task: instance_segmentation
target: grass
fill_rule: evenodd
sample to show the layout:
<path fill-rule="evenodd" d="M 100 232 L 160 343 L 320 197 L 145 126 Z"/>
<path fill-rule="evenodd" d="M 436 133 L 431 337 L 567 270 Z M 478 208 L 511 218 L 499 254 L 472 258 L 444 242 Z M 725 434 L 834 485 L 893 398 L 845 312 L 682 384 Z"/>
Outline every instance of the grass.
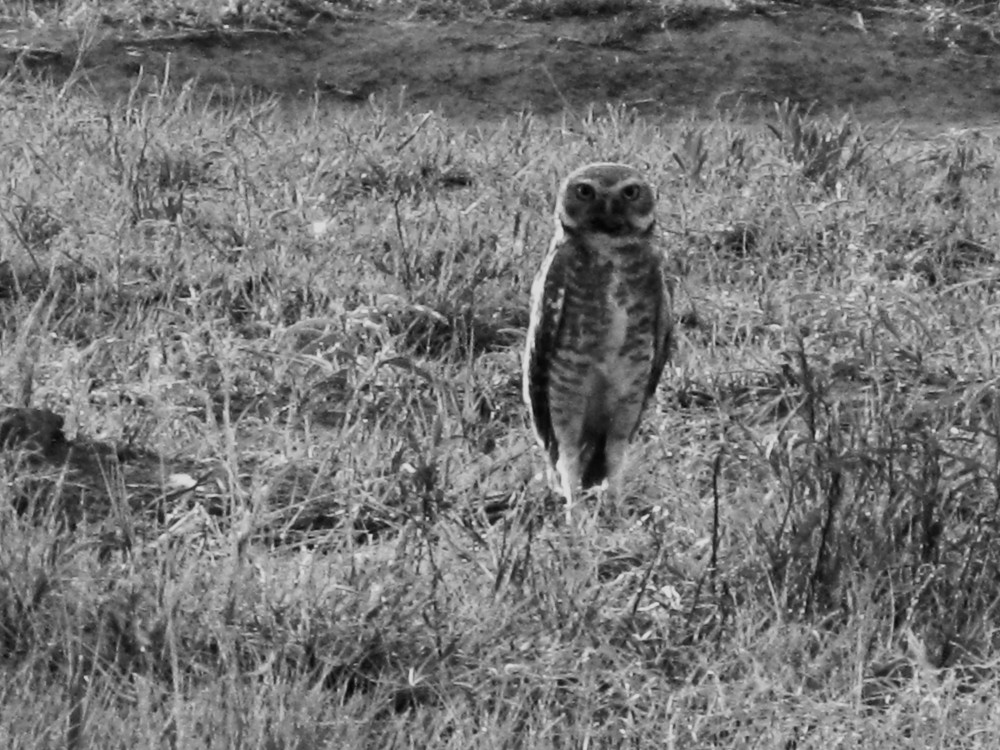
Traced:
<path fill-rule="evenodd" d="M 759 126 L 736 116 L 668 124 L 614 108 L 549 120 L 526 116 L 471 127 L 376 100 L 357 110 L 209 100 L 149 80 L 115 106 L 31 79 L 0 90 L 0 164 L 2 168 L 0 401 L 58 411 L 71 438 L 113 446 L 94 457 L 53 464 L 30 450 L 5 450 L 0 470 L 10 503 L 0 504 L 0 743 L 5 747 L 799 747 L 996 747 L 997 738 L 998 458 L 996 253 L 998 233 L 995 135 L 964 131 L 921 141 L 780 105 Z M 549 239 L 551 194 L 568 168 L 600 158 L 638 163 L 661 190 L 660 233 L 678 278 L 679 353 L 639 438 L 623 507 L 591 506 L 592 522 L 574 534 L 535 475 L 541 467 L 519 399 L 519 362 L 530 281 Z"/>

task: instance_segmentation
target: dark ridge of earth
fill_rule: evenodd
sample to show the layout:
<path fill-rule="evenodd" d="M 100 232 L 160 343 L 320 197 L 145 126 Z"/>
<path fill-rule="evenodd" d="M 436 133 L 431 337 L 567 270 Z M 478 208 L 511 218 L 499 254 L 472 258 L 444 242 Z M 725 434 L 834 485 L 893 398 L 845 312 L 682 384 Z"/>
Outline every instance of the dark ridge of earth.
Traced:
<path fill-rule="evenodd" d="M 950 42 L 932 38 L 917 17 L 887 12 L 867 18 L 861 31 L 848 14 L 820 8 L 799 9 L 721 14 L 691 28 L 664 29 L 627 17 L 553 19 L 545 22 L 510 19 L 451 20 L 405 19 L 374 13 L 321 21 L 294 33 L 216 31 L 129 37 L 113 30 L 83 56 L 79 83 L 110 99 L 125 97 L 142 70 L 151 87 L 168 62 L 172 82 L 196 78 L 202 90 L 213 89 L 228 99 L 252 92 L 295 98 L 364 103 L 370 95 L 461 118 L 492 119 L 525 110 L 548 113 L 605 102 L 622 102 L 646 114 L 678 116 L 728 109 L 740 101 L 750 106 L 788 99 L 826 111 L 853 109 L 862 119 L 969 125 L 997 123 L 1000 112 L 1000 44 L 984 34 Z M 56 40 L 30 40 L 19 34 L 16 46 L 36 50 L 15 54 L 9 43 L 0 59 L 0 74 L 20 66 L 48 72 L 61 81 L 70 74 L 76 54 L 70 45 L 60 49 Z"/>

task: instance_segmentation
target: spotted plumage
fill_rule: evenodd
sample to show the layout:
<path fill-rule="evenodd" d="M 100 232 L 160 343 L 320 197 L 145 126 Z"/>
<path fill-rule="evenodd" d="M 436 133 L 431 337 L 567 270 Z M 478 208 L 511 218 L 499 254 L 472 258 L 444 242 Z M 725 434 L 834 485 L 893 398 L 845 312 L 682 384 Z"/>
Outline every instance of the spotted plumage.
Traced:
<path fill-rule="evenodd" d="M 532 288 L 532 304 L 523 368 L 524 395 L 537 439 L 545 451 L 554 485 L 567 501 L 567 512 L 571 514 L 575 492 L 609 482 L 618 493 L 626 450 L 639 425 L 642 413 L 655 391 L 671 347 L 671 298 L 664 274 L 662 252 L 653 244 L 655 192 L 635 169 L 621 164 L 599 163 L 585 166 L 570 174 L 561 185 L 555 212 L 555 236 Z"/>

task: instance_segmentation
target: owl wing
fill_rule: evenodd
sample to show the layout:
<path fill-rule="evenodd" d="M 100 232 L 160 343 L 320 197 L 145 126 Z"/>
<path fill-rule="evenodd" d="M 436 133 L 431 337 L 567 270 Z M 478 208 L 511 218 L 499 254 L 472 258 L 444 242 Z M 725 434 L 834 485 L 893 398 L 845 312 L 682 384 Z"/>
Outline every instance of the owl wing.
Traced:
<path fill-rule="evenodd" d="M 666 363 L 670 359 L 674 345 L 672 303 L 672 284 L 668 281 L 663 263 L 659 262 L 654 281 L 653 301 L 655 307 L 654 314 L 654 348 L 652 365 L 647 383 L 645 395 L 646 400 L 650 399 L 655 392 Z"/>
<path fill-rule="evenodd" d="M 523 375 L 524 394 L 536 434 L 549 455 L 553 463 L 558 459 L 558 449 L 549 407 L 549 388 L 553 358 L 564 322 L 563 314 L 566 291 L 568 254 L 562 245 L 556 245 L 550 251 L 533 284 L 532 293 L 532 307 L 528 332 Z"/>

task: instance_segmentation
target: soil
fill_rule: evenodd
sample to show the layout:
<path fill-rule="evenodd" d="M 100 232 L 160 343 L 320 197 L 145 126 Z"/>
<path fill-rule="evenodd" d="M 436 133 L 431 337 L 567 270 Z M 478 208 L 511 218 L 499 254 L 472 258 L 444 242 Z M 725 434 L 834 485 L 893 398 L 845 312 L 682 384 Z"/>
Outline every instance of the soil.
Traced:
<path fill-rule="evenodd" d="M 110 98 L 125 96 L 141 71 L 158 77 L 168 63 L 173 82 L 196 78 L 200 86 L 231 97 L 251 91 L 294 99 L 319 98 L 361 105 L 372 95 L 461 118 L 490 119 L 526 110 L 548 113 L 605 102 L 622 102 L 644 113 L 671 117 L 708 113 L 742 103 L 750 108 L 788 98 L 822 111 L 854 110 L 862 119 L 939 127 L 995 124 L 1000 114 L 1000 44 L 988 29 L 967 25 L 931 33 L 924 19 L 898 11 L 867 12 L 859 24 L 856 13 L 820 7 L 765 6 L 737 11 L 719 11 L 656 19 L 635 15 L 530 20 L 517 18 L 441 19 L 357 12 L 313 20 L 294 31 L 239 31 L 229 28 L 183 32 L 109 30 L 83 54 L 77 74 L 81 83 Z M 13 29 L 0 33 L 6 53 L 0 57 L 0 74 L 12 68 L 44 70 L 63 80 L 72 72 L 78 54 L 68 35 L 64 41 Z"/>

